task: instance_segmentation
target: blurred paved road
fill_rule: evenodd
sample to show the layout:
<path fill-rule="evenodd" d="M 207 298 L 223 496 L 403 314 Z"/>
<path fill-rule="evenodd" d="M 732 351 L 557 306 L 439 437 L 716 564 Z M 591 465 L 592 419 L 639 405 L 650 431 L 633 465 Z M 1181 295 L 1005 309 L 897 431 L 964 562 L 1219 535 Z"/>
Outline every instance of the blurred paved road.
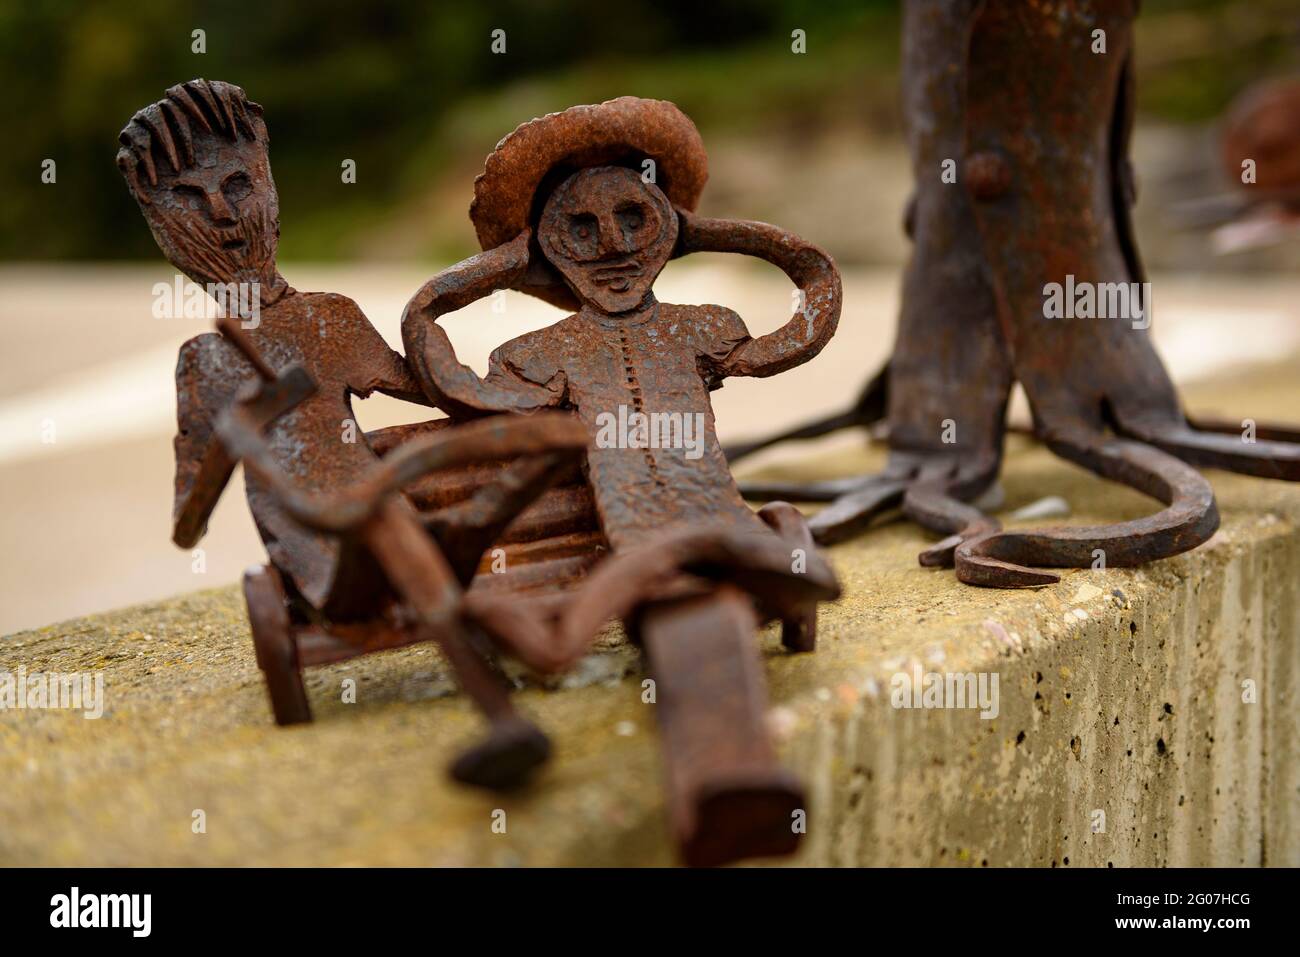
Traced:
<path fill-rule="evenodd" d="M 209 325 L 203 319 L 165 320 L 151 317 L 153 284 L 173 279 L 165 267 L 0 266 L 0 541 L 0 633 L 232 580 L 263 555 L 236 482 L 219 505 L 203 545 L 205 571 L 194 572 L 194 557 L 170 545 L 171 449 L 175 410 L 172 377 L 177 346 Z M 1154 334 L 1170 368 L 1180 381 L 1300 351 L 1300 278 L 1234 278 L 1156 277 Z M 897 303 L 898 273 L 892 270 L 852 270 L 845 275 L 846 304 L 839 332 L 817 361 L 771 380 L 733 380 L 713 398 L 723 439 L 766 431 L 844 405 L 890 351 Z M 656 290 L 664 301 L 722 303 L 738 310 L 755 336 L 777 327 L 791 311 L 791 288 L 777 270 L 716 257 L 671 265 Z M 399 347 L 398 320 L 406 299 L 433 271 L 414 264 L 408 267 L 285 267 L 286 276 L 298 289 L 338 291 L 355 299 L 389 342 Z M 461 359 L 483 372 L 489 350 L 509 338 L 552 322 L 561 315 L 550 307 L 510 293 L 504 315 L 479 302 L 447 323 Z M 357 404 L 359 422 L 365 428 L 425 418 L 423 410 L 380 396 Z"/>

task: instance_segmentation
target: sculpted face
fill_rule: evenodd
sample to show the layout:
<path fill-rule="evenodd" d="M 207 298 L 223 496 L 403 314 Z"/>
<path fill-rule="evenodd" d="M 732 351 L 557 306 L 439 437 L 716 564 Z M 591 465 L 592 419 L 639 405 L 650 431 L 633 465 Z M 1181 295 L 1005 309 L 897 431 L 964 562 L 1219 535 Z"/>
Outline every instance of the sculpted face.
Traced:
<path fill-rule="evenodd" d="M 278 237 L 278 200 L 264 145 L 244 138 L 229 139 L 204 133 L 193 137 L 194 163 L 177 172 L 164 163 L 159 165 L 156 186 L 142 180 L 138 200 L 159 247 L 170 262 L 197 283 L 260 282 L 269 289 L 276 274 L 274 261 Z"/>
<path fill-rule="evenodd" d="M 601 167 L 579 171 L 561 184 L 548 199 L 539 224 L 539 243 L 544 253 L 583 304 L 590 304 L 606 314 L 619 314 L 636 308 L 643 302 L 670 255 L 677 239 L 677 217 L 664 193 L 629 168 Z"/>

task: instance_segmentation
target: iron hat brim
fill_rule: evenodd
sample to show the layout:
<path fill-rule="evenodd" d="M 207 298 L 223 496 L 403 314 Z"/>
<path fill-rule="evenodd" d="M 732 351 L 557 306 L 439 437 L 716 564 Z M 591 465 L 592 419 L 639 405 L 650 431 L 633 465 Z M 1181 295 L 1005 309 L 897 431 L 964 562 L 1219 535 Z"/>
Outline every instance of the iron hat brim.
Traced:
<path fill-rule="evenodd" d="M 535 228 L 546 200 L 553 188 L 579 169 L 617 164 L 643 173 L 645 159 L 654 161 L 654 181 L 674 206 L 694 212 L 707 179 L 707 159 L 701 137 L 693 122 L 675 105 L 667 101 L 625 96 L 598 104 L 577 106 L 526 122 L 502 139 L 486 160 L 483 172 L 476 179 L 470 214 L 482 250 L 489 250 L 514 239 L 526 228 Z M 534 245 L 533 267 L 519 289 L 566 308 L 576 307 L 576 301 Z"/>

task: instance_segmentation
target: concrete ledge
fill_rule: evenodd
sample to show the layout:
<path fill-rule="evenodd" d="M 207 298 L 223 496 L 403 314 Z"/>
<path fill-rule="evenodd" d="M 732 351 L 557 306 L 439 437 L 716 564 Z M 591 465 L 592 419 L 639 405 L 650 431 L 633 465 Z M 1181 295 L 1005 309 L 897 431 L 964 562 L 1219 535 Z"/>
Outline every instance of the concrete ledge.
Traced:
<path fill-rule="evenodd" d="M 821 645 L 814 655 L 784 655 L 773 632 L 765 636 L 774 728 L 786 760 L 810 787 L 808 832 L 796 864 L 913 864 L 1070 866 L 1300 864 L 1300 700 L 1300 487 L 1211 472 L 1224 520 L 1219 534 L 1197 551 L 1141 569 L 1067 572 L 1059 585 L 1027 593 L 975 590 L 915 564 L 926 535 L 899 522 L 831 551 L 848 596 L 823 614 Z M 530 788 L 508 796 L 485 795 L 447 781 L 444 764 L 478 726 L 431 647 L 420 646 L 307 671 L 316 724 L 285 730 L 272 725 L 237 589 L 229 587 L 22 633 L 0 640 L 0 671 L 104 671 L 107 707 L 100 721 L 56 710 L 0 710 L 0 864 L 605 865 L 672 863 L 663 813 L 653 706 L 642 704 L 638 655 L 613 632 L 575 674 L 550 690 L 528 683 L 517 697 L 554 738 L 556 757 Z M 1053 493 L 1073 503 L 1072 523 L 1119 520 L 1148 513 L 1151 502 L 1058 461 L 1038 446 L 1015 442 L 1004 479 L 1008 510 Z M 891 680 L 915 667 L 925 672 L 998 674 L 999 714 L 983 721 L 976 710 L 892 708 Z M 1294 364 L 1194 393 L 1193 408 L 1258 418 L 1296 418 Z M 880 455 L 852 453 L 818 459 L 802 473 L 877 468 Z M 341 681 L 356 678 L 357 704 L 340 701 Z M 206 816 L 206 834 L 191 831 L 196 809 Z"/>

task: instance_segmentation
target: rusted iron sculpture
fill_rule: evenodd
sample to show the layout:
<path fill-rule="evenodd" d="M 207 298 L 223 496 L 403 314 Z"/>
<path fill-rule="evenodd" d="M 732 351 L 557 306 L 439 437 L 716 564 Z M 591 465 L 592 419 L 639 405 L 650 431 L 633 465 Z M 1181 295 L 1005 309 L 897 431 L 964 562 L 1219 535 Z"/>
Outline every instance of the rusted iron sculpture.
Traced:
<path fill-rule="evenodd" d="M 838 586 L 797 510 L 780 502 L 754 513 L 741 500 L 716 441 L 708 392 L 729 375 L 771 375 L 814 357 L 833 333 L 840 310 L 839 274 L 824 252 L 771 225 L 699 219 L 692 214 L 706 175 L 705 153 L 694 125 L 671 104 L 627 98 L 556 114 L 521 126 L 490 155 L 471 212 L 486 253 L 435 276 L 410 302 L 402 326 L 412 365 L 387 347 L 354 303 L 338 295 L 295 292 L 277 271 L 278 210 L 261 110 L 232 85 L 195 79 L 138 113 L 122 133 L 119 164 L 168 261 L 198 283 L 252 288 L 218 330 L 185 343 L 177 369 L 178 421 L 174 540 L 184 548 L 197 543 L 236 463 L 245 463 L 249 505 L 272 561 L 244 581 L 255 648 L 279 723 L 311 720 L 301 667 L 425 640 L 437 641 L 460 682 L 491 721 L 488 737 L 457 759 L 452 774 L 469 783 L 500 788 L 520 782 L 550 751 L 545 735 L 513 709 L 490 657 L 500 649 L 545 672 L 567 667 L 583 654 L 607 620 L 620 617 L 646 650 L 657 683 L 673 827 L 688 863 L 709 864 L 793 850 L 803 789 L 777 762 L 766 732 L 764 679 L 753 641 L 758 624 L 778 618 L 788 648 L 813 650 L 817 602 L 838 596 Z M 752 340 L 739 317 L 723 307 L 658 304 L 650 288 L 669 256 L 704 250 L 753 254 L 781 266 L 803 291 L 806 307 L 777 332 Z M 457 363 L 436 317 L 506 286 L 523 289 L 578 312 L 496 351 L 485 381 Z M 358 435 L 349 399 L 375 391 L 438 406 L 451 418 Z M 629 423 L 647 440 L 655 423 L 666 423 L 665 442 L 620 441 L 615 426 Z"/>
<path fill-rule="evenodd" d="M 1180 553 L 1205 541 L 1218 526 L 1212 487 L 1193 466 L 1209 466 L 1281 480 L 1300 480 L 1300 431 L 1260 426 L 1250 444 L 1235 425 L 1190 422 L 1149 339 L 1150 299 L 1129 285 L 1145 281 L 1128 213 L 1136 191 L 1126 152 L 1133 114 L 1132 26 L 1135 0 L 962 0 L 912 0 L 903 8 L 904 111 L 916 185 L 905 222 L 915 246 L 905 277 L 897 342 L 887 368 L 845 413 L 729 451 L 731 461 L 773 443 L 887 419 L 891 458 L 883 474 L 812 483 L 757 482 L 744 486 L 746 495 L 830 503 L 809 522 L 819 542 L 837 542 L 860 531 L 885 510 L 901 505 L 908 517 L 945 538 L 919 556 L 923 565 L 954 565 L 959 580 L 980 586 L 1019 587 L 1051 583 L 1059 577 L 1032 567 L 1130 566 Z M 1147 518 L 1108 526 L 1011 532 L 968 503 L 992 484 L 1000 468 L 1008 398 L 1014 381 L 1022 383 L 1031 404 L 1035 434 L 1060 456 L 1163 501 L 1168 507 Z M 1121 283 L 1139 305 L 1111 318 L 1046 318 L 1045 296 L 1051 283 L 1113 294 Z M 956 183 L 942 177 L 947 162 L 956 162 Z"/>
<path fill-rule="evenodd" d="M 515 649 L 514 632 L 497 629 L 463 600 L 463 587 L 501 526 L 544 488 L 545 478 L 567 459 L 572 463 L 585 447 L 586 433 L 569 417 L 546 413 L 529 421 L 506 416 L 422 436 L 370 466 L 353 484 L 336 491 L 305 493 L 280 464 L 274 446 L 260 435 L 268 421 L 259 411 L 292 407 L 314 395 L 316 384 L 299 364 L 274 374 L 236 323 L 223 319 L 222 332 L 257 369 L 261 386 L 219 412 L 214 429 L 227 454 L 244 463 L 245 473 L 271 492 L 284 514 L 303 527 L 334 538 L 353 563 L 370 563 L 384 583 L 369 591 L 370 617 L 360 622 L 323 621 L 294 633 L 283 590 L 275 588 L 275 570 L 263 569 L 244 581 L 252 630 L 273 701 L 286 701 L 308 714 L 305 694 L 293 656 L 308 647 L 327 653 L 329 660 L 421 641 L 437 642 L 462 687 L 490 719 L 490 736 L 461 755 L 451 770 L 457 779 L 482 786 L 507 787 L 519 783 L 550 754 L 546 736 L 512 708 L 505 685 L 474 641 L 493 637 L 504 648 Z M 528 473 L 529 480 L 506 489 L 495 510 L 500 518 L 461 529 L 462 535 L 449 550 L 445 536 L 429 535 L 419 514 L 400 493 L 411 481 L 455 467 L 497 461 L 508 456 L 539 456 L 535 462 L 523 462 L 515 471 Z M 479 555 L 464 551 L 465 534 L 477 536 Z"/>
<path fill-rule="evenodd" d="M 804 804 L 801 786 L 777 765 L 764 727 L 765 693 L 753 638 L 761 619 L 780 618 L 788 648 L 813 649 L 817 602 L 839 594 L 834 576 L 818 554 L 796 509 L 775 502 L 756 515 L 742 502 L 717 443 L 708 392 L 730 375 L 772 375 L 813 358 L 833 334 L 840 310 L 839 275 L 827 254 L 787 232 L 767 224 L 700 219 L 693 212 L 706 178 L 706 154 L 694 125 L 673 104 L 627 97 L 597 105 L 576 107 L 523 124 L 498 144 L 477 180 L 471 214 L 484 252 L 431 278 L 407 305 L 402 328 L 408 358 L 429 400 L 458 418 L 571 409 L 589 432 L 585 474 L 600 531 L 612 551 L 566 601 L 555 626 L 561 649 L 585 648 L 605 619 L 620 616 L 645 649 L 657 686 L 657 714 L 663 730 L 670 810 L 677 838 L 689 863 L 712 865 L 746 855 L 788 853 L 799 840 L 791 818 Z M 651 286 L 670 256 L 705 250 L 751 254 L 780 266 L 802 291 L 805 307 L 777 331 L 753 340 L 738 315 L 723 307 L 673 305 L 656 301 Z M 574 312 L 550 327 L 509 341 L 492 354 L 485 379 L 459 363 L 437 318 L 507 287 L 528 292 Z M 676 440 L 654 441 L 655 422 L 677 426 Z M 695 427 L 697 456 L 681 430 Z"/>
<path fill-rule="evenodd" d="M 243 580 L 255 647 L 279 724 L 311 720 L 300 668 L 423 640 L 437 640 L 467 691 L 492 721 L 490 737 L 458 759 L 452 773 L 471 784 L 504 785 L 517 782 L 549 752 L 545 736 L 511 709 L 504 687 L 473 644 L 478 631 L 527 658 L 536 629 L 502 629 L 500 617 L 478 620 L 459 600 L 482 555 L 512 518 L 581 454 L 586 433 L 573 422 L 551 419 L 460 432 L 448 429 L 392 454 L 382 465 L 353 419 L 350 397 L 377 391 L 425 403 L 403 359 L 386 345 L 354 303 L 339 295 L 293 291 L 277 271 L 278 209 L 261 109 L 231 84 L 195 80 L 169 89 L 165 98 L 139 112 L 122 132 L 118 163 L 166 258 L 194 282 L 232 292 L 226 304 L 240 303 L 239 322 L 223 322 L 223 335 L 202 334 L 182 346 L 177 371 L 178 410 L 173 540 L 186 549 L 197 543 L 238 459 L 245 458 L 248 503 L 272 564 L 251 570 Z M 415 510 L 397 492 L 426 472 L 530 453 L 540 454 L 510 467 L 454 516 L 428 515 L 432 539 L 418 527 Z"/>

